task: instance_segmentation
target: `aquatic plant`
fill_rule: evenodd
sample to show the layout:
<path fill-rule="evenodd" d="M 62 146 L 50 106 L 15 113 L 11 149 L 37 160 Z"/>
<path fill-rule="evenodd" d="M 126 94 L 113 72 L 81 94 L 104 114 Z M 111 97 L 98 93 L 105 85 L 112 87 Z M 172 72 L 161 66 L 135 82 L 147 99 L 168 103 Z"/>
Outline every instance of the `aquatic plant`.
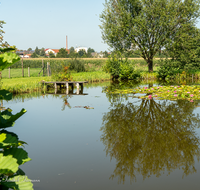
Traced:
<path fill-rule="evenodd" d="M 110 91 L 110 93 L 119 94 L 134 94 L 134 97 L 143 98 L 141 99 L 149 98 L 162 99 L 175 100 L 179 100 L 179 99 L 191 101 L 192 100 L 200 100 L 200 86 L 195 85 L 191 86 L 186 85 L 182 85 L 180 86 L 159 86 L 156 88 L 140 87 L 132 89 L 120 90 L 117 89 L 113 91 Z M 106 91 L 109 92 L 109 90 Z"/>

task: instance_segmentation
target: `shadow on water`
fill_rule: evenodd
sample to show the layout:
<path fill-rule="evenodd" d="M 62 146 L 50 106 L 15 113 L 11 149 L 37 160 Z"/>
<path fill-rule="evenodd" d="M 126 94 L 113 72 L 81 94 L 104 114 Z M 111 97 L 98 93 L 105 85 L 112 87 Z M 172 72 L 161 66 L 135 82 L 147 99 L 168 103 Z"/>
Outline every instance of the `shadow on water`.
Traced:
<path fill-rule="evenodd" d="M 193 103 L 186 101 L 173 101 L 173 102 L 165 100 L 161 101 L 149 100 L 138 100 L 137 103 L 127 102 L 121 101 L 124 99 L 128 99 L 128 95 L 106 94 L 111 104 L 110 107 L 110 111 L 104 114 L 102 120 L 102 125 L 101 129 L 102 133 L 101 140 L 105 147 L 106 155 L 116 160 L 116 167 L 109 179 L 118 178 L 119 183 L 124 183 L 126 176 L 130 176 L 131 181 L 136 181 L 136 177 L 138 174 L 142 175 L 144 179 L 153 175 L 159 177 L 164 172 L 168 174 L 177 169 L 182 169 L 183 177 L 196 172 L 195 163 L 195 157 L 199 162 L 200 156 L 200 140 L 195 130 L 200 127 L 200 119 L 198 114 L 196 115 L 192 113 L 198 103 Z M 114 88 L 112 85 L 108 88 Z"/>

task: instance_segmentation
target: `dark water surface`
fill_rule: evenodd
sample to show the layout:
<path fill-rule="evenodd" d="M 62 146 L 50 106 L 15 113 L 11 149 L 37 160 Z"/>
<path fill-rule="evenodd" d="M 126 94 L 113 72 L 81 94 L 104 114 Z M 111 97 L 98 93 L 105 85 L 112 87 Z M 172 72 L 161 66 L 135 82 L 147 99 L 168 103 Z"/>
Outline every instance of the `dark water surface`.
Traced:
<path fill-rule="evenodd" d="M 28 144 L 25 148 L 32 160 L 21 167 L 29 178 L 33 180 L 38 180 L 41 182 L 34 182 L 34 190 L 41 190 L 127 190 L 131 189 L 140 190 L 167 190 L 172 189 L 193 190 L 200 189 L 200 164 L 198 160 L 200 157 L 200 134 L 198 113 L 200 113 L 199 102 L 175 101 L 142 100 L 133 98 L 129 95 L 124 96 L 110 95 L 102 92 L 103 86 L 84 87 L 84 92 L 89 94 L 84 96 L 78 95 L 51 95 L 39 96 L 34 98 L 13 100 L 8 102 L 4 102 L 4 107 L 10 107 L 14 113 L 19 111 L 24 107 L 28 112 L 18 120 L 13 128 L 8 129 L 18 134 L 20 140 L 26 141 Z M 87 106 L 95 109 L 87 109 L 83 106 Z"/>

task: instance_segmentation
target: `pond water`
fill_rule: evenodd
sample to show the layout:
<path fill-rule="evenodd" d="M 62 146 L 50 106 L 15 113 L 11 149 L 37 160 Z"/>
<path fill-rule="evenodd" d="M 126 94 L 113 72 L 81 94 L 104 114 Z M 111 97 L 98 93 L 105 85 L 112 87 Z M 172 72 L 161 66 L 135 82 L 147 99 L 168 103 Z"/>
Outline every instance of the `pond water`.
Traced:
<path fill-rule="evenodd" d="M 20 140 L 26 141 L 28 144 L 25 149 L 32 160 L 21 167 L 29 178 L 38 181 L 33 183 L 35 190 L 62 190 L 66 189 L 73 190 L 100 190 L 105 189 L 112 190 L 127 190 L 131 189 L 142 190 L 151 190 L 160 189 L 164 190 L 175 189 L 180 189 L 184 190 L 193 189 L 200 189 L 200 164 L 198 161 L 200 157 L 200 134 L 198 113 L 200 113 L 199 102 L 156 100 L 143 100 L 134 98 L 130 95 L 123 96 L 107 94 L 102 90 L 106 87 L 113 88 L 115 86 L 105 82 L 105 84 L 89 86 L 84 87 L 84 92 L 89 95 L 38 95 L 34 97 L 25 98 L 17 97 L 8 102 L 4 102 L 4 107 L 10 107 L 14 113 L 19 112 L 24 107 L 28 112 L 18 120 L 13 128 L 8 128 L 8 130 L 16 133 Z M 124 86 L 116 85 L 120 88 L 124 88 Z"/>

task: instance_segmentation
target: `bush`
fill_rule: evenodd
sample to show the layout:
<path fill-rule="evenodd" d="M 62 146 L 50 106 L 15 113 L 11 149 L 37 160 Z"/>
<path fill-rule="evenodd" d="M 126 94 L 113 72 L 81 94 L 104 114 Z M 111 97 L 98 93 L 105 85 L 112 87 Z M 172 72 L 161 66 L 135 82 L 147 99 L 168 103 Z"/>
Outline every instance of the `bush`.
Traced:
<path fill-rule="evenodd" d="M 119 56 L 115 54 L 107 60 L 105 66 L 103 67 L 103 71 L 110 73 L 112 77 L 112 79 L 123 79 L 121 80 L 128 79 L 135 79 L 140 76 L 139 72 L 136 72 L 132 63 L 127 59 L 123 59 L 119 57 Z"/>
<path fill-rule="evenodd" d="M 71 71 L 80 72 L 85 72 L 86 71 L 84 62 L 80 60 L 75 58 L 76 59 L 71 59 L 69 62 L 69 68 Z"/>
<path fill-rule="evenodd" d="M 71 74 L 68 69 L 69 69 L 69 66 L 62 65 L 63 68 L 61 72 L 56 73 L 51 77 L 56 81 L 71 81 L 72 79 Z"/>
<path fill-rule="evenodd" d="M 182 73 L 183 71 L 187 71 L 187 73 L 196 73 L 194 72 L 200 69 L 200 62 L 192 62 L 186 63 L 182 61 L 182 62 L 178 60 L 171 60 L 167 59 L 165 60 L 161 60 L 160 63 L 160 67 L 158 71 L 158 77 L 164 79 L 170 77 L 176 76 L 178 73 Z"/>
<path fill-rule="evenodd" d="M 174 76 L 178 73 L 182 71 L 179 70 L 184 66 L 181 65 L 179 61 L 170 60 L 168 59 L 164 59 L 166 60 L 161 60 L 160 63 L 160 67 L 158 71 L 158 78 L 166 79 L 165 78 L 167 77 Z"/>

